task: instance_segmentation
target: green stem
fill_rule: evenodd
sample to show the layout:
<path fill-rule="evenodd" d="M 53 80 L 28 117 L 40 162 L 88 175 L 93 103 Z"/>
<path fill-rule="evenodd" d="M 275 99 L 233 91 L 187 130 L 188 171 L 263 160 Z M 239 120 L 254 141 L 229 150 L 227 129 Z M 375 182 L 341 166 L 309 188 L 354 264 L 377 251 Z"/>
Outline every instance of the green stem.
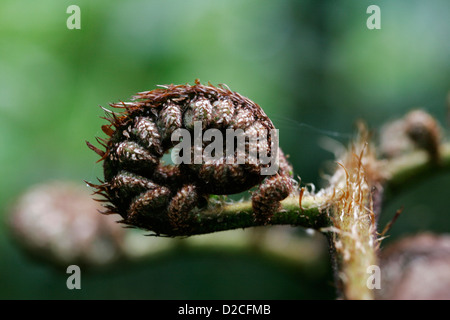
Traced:
<path fill-rule="evenodd" d="M 189 230 L 188 235 L 194 235 L 234 229 L 253 227 L 263 225 L 254 219 L 251 201 L 245 201 L 225 205 L 213 210 L 197 212 L 189 223 Z M 300 226 L 306 228 L 318 229 L 329 226 L 330 223 L 326 214 L 321 212 L 320 208 L 325 202 L 325 198 L 310 196 L 304 196 L 302 199 L 302 208 L 299 207 L 299 195 L 292 195 L 281 202 L 282 206 L 282 210 L 274 214 L 270 221 L 266 224 L 271 225 L 285 225 Z"/>

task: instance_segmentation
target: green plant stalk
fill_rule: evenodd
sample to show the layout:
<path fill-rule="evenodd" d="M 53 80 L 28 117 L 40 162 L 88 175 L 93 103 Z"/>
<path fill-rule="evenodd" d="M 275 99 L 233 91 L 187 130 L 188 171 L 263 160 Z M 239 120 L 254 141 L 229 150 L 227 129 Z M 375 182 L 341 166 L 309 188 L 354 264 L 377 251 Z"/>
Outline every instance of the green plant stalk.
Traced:
<path fill-rule="evenodd" d="M 250 201 L 237 202 L 225 205 L 213 210 L 205 210 L 194 214 L 189 222 L 189 235 L 193 235 L 202 234 L 220 231 L 259 226 L 263 225 L 255 220 L 253 213 L 251 200 Z M 319 229 L 331 225 L 327 215 L 320 210 L 321 206 L 326 200 L 325 198 L 306 195 L 302 198 L 302 207 L 300 208 L 298 195 L 292 195 L 281 202 L 282 208 L 279 212 L 275 213 L 267 225 L 284 225 L 299 226 L 307 228 Z"/>

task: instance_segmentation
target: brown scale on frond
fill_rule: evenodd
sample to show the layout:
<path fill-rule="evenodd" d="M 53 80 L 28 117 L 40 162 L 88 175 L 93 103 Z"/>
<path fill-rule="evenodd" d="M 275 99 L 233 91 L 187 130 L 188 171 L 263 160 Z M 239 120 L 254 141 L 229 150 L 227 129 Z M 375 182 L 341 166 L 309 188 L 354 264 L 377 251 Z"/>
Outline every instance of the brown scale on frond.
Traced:
<path fill-rule="evenodd" d="M 104 119 L 111 123 L 102 126 L 102 131 L 107 135 L 107 139 L 97 138 L 97 142 L 104 147 L 105 151 L 99 149 L 87 142 L 88 147 L 102 157 L 99 161 L 104 161 L 104 175 L 105 181 L 98 185 L 89 184 L 97 189 L 95 194 L 100 195 L 110 202 L 105 213 L 117 213 L 121 215 L 125 224 L 153 231 L 157 234 L 173 236 L 189 234 L 189 222 L 192 217 L 192 213 L 207 206 L 210 195 L 227 195 L 245 191 L 259 185 L 258 189 L 252 193 L 252 198 L 255 220 L 262 224 L 267 223 L 271 217 L 280 207 L 280 201 L 287 197 L 292 190 L 292 168 L 276 144 L 273 150 L 271 131 L 275 129 L 271 121 L 257 104 L 224 86 L 202 85 L 197 79 L 194 85 L 165 85 L 155 90 L 141 92 L 134 96 L 131 102 L 111 103 L 111 107 L 123 110 L 119 113 L 102 108 L 107 115 Z M 165 164 L 161 159 L 180 141 L 172 141 L 174 131 L 181 128 L 193 133 L 195 122 L 200 120 L 202 132 L 213 128 L 225 135 L 228 129 L 241 129 L 260 139 L 255 142 L 258 149 L 265 148 L 268 156 L 279 154 L 279 168 L 274 173 L 266 175 L 261 173 L 272 164 L 262 161 L 255 163 L 250 138 L 244 142 L 245 162 L 236 164 L 239 153 L 235 144 L 231 154 L 225 154 L 225 139 L 223 140 L 224 154 L 208 162 L 203 158 L 200 164 L 183 163 L 177 164 Z M 204 152 L 211 142 L 203 141 L 198 151 Z M 196 147 L 192 147 L 190 151 L 193 157 Z M 230 159 L 234 160 L 234 164 L 229 163 Z"/>

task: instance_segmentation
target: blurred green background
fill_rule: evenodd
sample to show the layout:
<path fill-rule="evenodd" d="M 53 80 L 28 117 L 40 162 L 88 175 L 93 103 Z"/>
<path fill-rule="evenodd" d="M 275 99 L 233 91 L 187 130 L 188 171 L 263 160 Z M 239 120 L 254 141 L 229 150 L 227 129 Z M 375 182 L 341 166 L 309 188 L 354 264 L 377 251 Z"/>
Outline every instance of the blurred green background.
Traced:
<path fill-rule="evenodd" d="M 259 104 L 280 130 L 280 143 L 304 183 L 322 184 L 321 175 L 334 156 L 320 146 L 319 141 L 325 135 L 347 144 L 357 119 L 363 119 L 374 129 L 416 107 L 422 107 L 446 125 L 446 98 L 450 85 L 450 2 L 446 0 L 418 1 L 300 1 L 290 0 L 174 1 L 23 1 L 1 0 L 0 5 L 0 216 L 6 217 L 11 203 L 31 185 L 54 179 L 64 179 L 93 181 L 102 176 L 101 165 L 94 163 L 99 157 L 85 146 L 85 141 L 101 135 L 102 111 L 98 106 L 121 100 L 126 101 L 136 92 L 153 89 L 158 84 L 193 83 L 195 78 L 214 84 L 224 83 Z M 0 227 L 0 299 L 106 298 L 185 299 L 209 298 L 216 299 L 275 299 L 334 299 L 331 273 L 300 269 L 268 259 L 253 252 L 181 251 L 138 263 L 82 276 L 82 290 L 67 290 L 65 269 L 60 270 L 30 258 L 14 245 L 3 222 Z M 383 213 L 382 226 L 400 206 L 405 205 L 405 212 L 394 227 L 386 243 L 402 235 L 424 230 L 447 233 L 450 220 L 449 179 L 448 174 L 413 186 L 388 205 Z M 368 30 L 366 7 L 376 3 L 381 9 L 381 30 Z M 66 8 L 74 3 L 81 8 L 81 30 L 68 30 Z M 152 241 L 147 236 L 141 241 Z"/>

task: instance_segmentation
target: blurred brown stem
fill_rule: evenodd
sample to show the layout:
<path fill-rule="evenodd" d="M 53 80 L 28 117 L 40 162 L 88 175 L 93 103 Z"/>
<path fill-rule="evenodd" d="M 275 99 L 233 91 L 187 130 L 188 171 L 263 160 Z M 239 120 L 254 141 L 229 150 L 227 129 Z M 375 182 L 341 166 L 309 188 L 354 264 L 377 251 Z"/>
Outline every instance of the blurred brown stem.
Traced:
<path fill-rule="evenodd" d="M 420 150 L 416 151 L 385 161 L 382 169 L 388 176 L 385 187 L 388 196 L 391 197 L 413 185 L 436 174 L 450 172 L 450 143 L 445 143 L 440 145 L 440 161 L 437 163 L 432 162 L 427 152 Z"/>

